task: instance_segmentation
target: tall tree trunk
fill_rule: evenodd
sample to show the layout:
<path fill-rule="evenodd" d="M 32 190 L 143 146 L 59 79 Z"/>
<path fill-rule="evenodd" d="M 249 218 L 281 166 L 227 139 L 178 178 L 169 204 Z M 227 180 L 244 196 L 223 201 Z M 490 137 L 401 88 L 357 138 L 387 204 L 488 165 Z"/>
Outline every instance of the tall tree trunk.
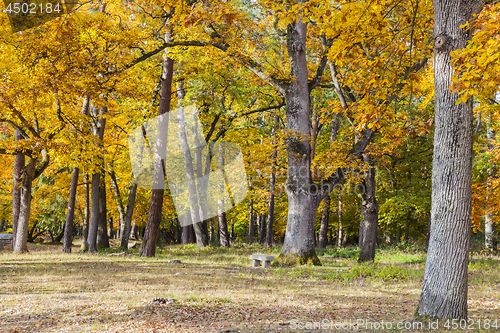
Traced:
<path fill-rule="evenodd" d="M 162 157 L 166 152 L 168 133 L 168 116 L 158 118 L 158 125 L 154 167 L 154 180 L 155 184 L 152 193 L 149 213 L 143 240 L 140 257 L 155 257 L 156 242 L 162 217 L 162 212 L 165 182 L 165 176 L 163 168 L 165 162 Z M 163 59 L 162 81 L 161 85 L 159 111 L 157 112 L 160 116 L 170 111 L 172 88 L 173 66 L 174 62 L 165 52 Z M 170 41 L 170 35 L 166 32 L 166 41 Z"/>
<path fill-rule="evenodd" d="M 89 177 L 87 173 L 85 173 L 84 176 L 84 181 L 85 185 L 84 186 L 85 190 L 84 209 L 84 218 L 83 223 L 82 238 L 81 251 L 85 252 L 89 250 L 88 245 L 89 222 L 90 218 L 90 188 L 89 181 L 90 181 Z"/>
<path fill-rule="evenodd" d="M 113 218 L 112 216 L 108 218 L 108 227 L 107 232 L 109 239 L 114 239 L 115 237 L 115 231 L 113 223 Z"/>
<path fill-rule="evenodd" d="M 193 225 L 189 225 L 187 226 L 183 226 L 182 229 L 182 241 L 181 239 L 182 244 L 186 244 L 195 243 L 195 241 Z"/>
<path fill-rule="evenodd" d="M 99 218 L 98 227 L 97 244 L 97 248 L 99 249 L 110 248 L 109 242 L 107 220 L 107 209 L 106 192 L 106 188 L 105 177 L 103 173 L 100 186 L 99 197 Z"/>
<path fill-rule="evenodd" d="M 407 242 L 409 241 L 409 233 L 411 218 L 411 211 L 410 209 L 407 213 L 407 218 L 405 228 L 405 232 L 404 241 Z"/>
<path fill-rule="evenodd" d="M 329 223 L 329 216 L 330 198 L 328 195 L 324 200 L 324 204 L 322 213 L 321 218 L 320 233 L 319 238 L 318 247 L 323 249 L 326 248 L 327 244 L 328 227 Z"/>
<path fill-rule="evenodd" d="M 71 185 L 68 204 L 67 218 L 66 219 L 64 232 L 63 253 L 71 253 L 72 239 L 73 228 L 74 222 L 74 217 L 76 197 L 77 187 L 78 185 L 79 169 L 75 167 L 73 170 Z"/>
<path fill-rule="evenodd" d="M 253 244 L 255 241 L 256 221 L 256 217 L 257 217 L 254 211 L 253 204 L 253 199 L 250 199 L 249 206 L 249 228 L 247 238 L 246 240 L 247 244 Z"/>
<path fill-rule="evenodd" d="M 100 215 L 100 198 L 101 176 L 101 172 L 103 169 L 103 162 L 102 157 L 98 157 L 98 161 L 101 171 L 97 172 L 92 175 L 91 210 L 89 225 L 89 230 L 87 240 L 88 244 L 88 248 L 91 253 L 97 253 L 97 238 Z M 102 117 L 107 112 L 107 107 L 100 107 L 98 114 L 99 118 L 98 119 L 96 128 L 94 130 L 94 135 L 96 138 L 98 146 L 102 146 L 102 142 L 104 134 L 106 120 Z"/>
<path fill-rule="evenodd" d="M 274 223 L 274 205 L 275 207 L 274 198 L 274 185 L 271 185 L 273 189 L 270 195 L 268 206 L 267 224 L 266 228 L 265 247 L 268 248 L 272 246 L 274 242 L 274 229 L 273 231 Z M 271 175 L 271 184 L 275 184 L 275 175 L 273 172 Z"/>
<path fill-rule="evenodd" d="M 266 235 L 266 228 L 267 224 L 266 221 L 266 217 L 265 215 L 261 215 L 261 218 L 259 226 L 259 242 L 260 244 L 264 244 L 265 243 Z"/>
<path fill-rule="evenodd" d="M 234 229 L 234 223 L 232 223 L 231 226 L 229 237 L 231 243 L 235 242 L 234 241 L 235 234 Z"/>
<path fill-rule="evenodd" d="M 16 154 L 15 159 L 14 167 L 14 171 L 13 192 L 12 190 L 13 200 L 12 224 L 13 234 L 13 246 L 15 247 L 20 209 L 21 195 L 21 176 L 25 167 L 25 154 Z M 23 139 L 20 131 L 16 129 L 15 134 L 15 140 L 18 141 Z"/>
<path fill-rule="evenodd" d="M 489 208 L 484 217 L 485 221 L 485 250 L 490 251 L 497 252 L 496 236 L 495 229 L 496 229 L 495 222 L 495 217 L 492 211 L 494 204 L 491 204 Z M 491 120 L 489 115 L 486 120 L 487 131 L 488 149 L 493 149 L 493 145 L 495 138 L 495 132 L 491 124 Z M 487 200 L 490 196 L 491 188 L 491 180 L 496 177 L 495 170 L 494 172 L 495 165 L 487 169 Z"/>
<path fill-rule="evenodd" d="M 91 205 L 90 214 L 89 227 L 87 240 L 89 252 L 93 253 L 97 253 L 97 241 L 98 227 L 100 216 L 99 206 L 100 198 L 99 191 L 100 193 L 101 173 L 94 173 L 92 176 L 91 186 L 90 207 Z"/>
<path fill-rule="evenodd" d="M 130 237 L 131 229 L 131 225 L 135 204 L 137 189 L 137 184 L 134 180 L 132 176 L 127 205 L 125 216 L 125 220 L 121 226 L 121 232 L 120 247 L 126 249 L 128 248 L 128 241 Z"/>
<path fill-rule="evenodd" d="M 339 197 L 338 204 L 338 221 L 339 221 L 337 233 L 337 247 L 339 248 L 343 246 L 344 246 L 342 242 L 342 209 L 343 207 L 342 202 Z M 345 236 L 347 236 L 347 233 L 345 233 Z"/>
<path fill-rule="evenodd" d="M 218 220 L 219 226 L 220 242 L 220 246 L 225 247 L 229 247 L 230 245 L 228 230 L 227 225 L 226 213 L 224 210 L 224 200 L 222 196 L 218 201 L 219 208 L 218 211 Z M 219 143 L 219 162 L 220 166 L 224 167 L 225 165 L 223 145 Z M 224 192 L 225 183 L 219 185 L 221 193 L 222 195 Z M 201 167 L 201 158 L 199 164 Z"/>
<path fill-rule="evenodd" d="M 343 232 L 343 237 L 341 245 L 342 247 L 346 247 L 347 246 L 348 238 L 349 240 L 349 235 L 352 229 L 352 227 L 350 224 L 346 229 L 344 233 Z"/>
<path fill-rule="evenodd" d="M 365 185 L 365 189 L 362 195 L 362 211 L 364 215 L 362 226 L 362 236 L 363 234 L 360 256 L 358 260 L 360 262 L 365 262 L 374 261 L 377 238 L 378 216 L 379 206 L 377 202 L 375 194 L 376 190 L 375 169 L 373 166 L 369 168 L 368 172 L 365 172 L 363 184 Z M 366 155 L 364 156 L 365 162 L 370 163 L 369 159 Z"/>
<path fill-rule="evenodd" d="M 138 227 L 134 219 L 132 226 L 131 225 L 131 230 L 130 234 L 133 238 L 133 239 L 137 240 L 139 239 L 138 234 Z"/>
<path fill-rule="evenodd" d="M 219 222 L 220 246 L 224 247 L 228 247 L 230 246 L 229 235 L 227 225 L 227 221 L 225 212 L 221 212 L 223 213 L 219 213 L 218 222 Z"/>
<path fill-rule="evenodd" d="M 358 243 L 358 247 L 361 249 L 363 247 L 364 233 L 364 218 L 365 214 L 363 208 L 364 210 L 364 206 L 362 203 L 361 207 L 361 211 L 359 225 L 359 230 Z M 364 187 L 364 184 L 363 185 Z"/>
<path fill-rule="evenodd" d="M 312 193 L 311 162 L 311 147 L 309 138 L 311 126 L 309 117 L 310 109 L 307 62 L 306 57 L 306 46 L 307 24 L 299 20 L 287 26 L 287 47 L 290 60 L 292 81 L 286 86 L 284 93 L 286 105 L 287 128 L 293 133 L 287 139 L 288 175 L 286 190 L 288 197 L 288 211 L 287 224 L 282 252 L 282 256 L 289 257 L 297 257 L 302 264 L 311 260 L 314 264 L 320 264 L 314 248 L 314 222 L 320 198 L 317 193 Z"/>
<path fill-rule="evenodd" d="M 196 238 L 197 247 L 204 247 L 209 245 L 208 234 L 206 223 L 201 222 L 202 218 L 200 214 L 200 204 L 193 164 L 193 160 L 188 142 L 185 124 L 185 119 L 184 108 L 181 104 L 177 111 L 177 115 L 179 123 L 179 137 L 184 159 L 184 166 L 187 180 L 189 199 L 189 211 L 190 211 Z M 181 81 L 178 91 L 178 100 L 182 101 L 184 97 L 183 82 Z"/>
<path fill-rule="evenodd" d="M 16 233 L 16 241 L 13 252 L 19 254 L 27 252 L 27 238 L 29 225 L 31 201 L 32 182 L 35 176 L 36 163 L 36 159 L 30 158 L 29 162 L 25 167 L 22 176 L 21 186 L 19 216 L 18 223 Z"/>
<path fill-rule="evenodd" d="M 121 194 L 119 188 L 115 172 L 114 173 L 113 167 L 112 165 L 108 163 L 108 169 L 109 169 L 108 173 L 110 177 L 111 181 L 111 185 L 115 199 L 115 200 L 119 214 L 119 223 L 120 227 L 121 227 L 125 225 L 125 215 L 126 215 Z M 111 233 L 110 236 L 111 238 Z"/>
<path fill-rule="evenodd" d="M 432 175 L 432 187 L 431 232 L 422 291 L 417 311 L 417 315 L 434 318 L 446 318 L 467 319 L 468 269 L 471 222 L 471 187 L 472 165 L 473 112 L 472 97 L 465 103 L 457 103 L 460 95 L 449 90 L 454 72 L 450 52 L 465 47 L 472 36 L 472 31 L 468 28 L 460 28 L 482 9 L 485 1 L 463 0 L 434 0 L 434 7 L 434 73 L 435 95 L 435 120 L 434 149 Z"/>
<path fill-rule="evenodd" d="M 276 143 L 276 136 L 278 120 L 278 115 L 275 118 L 275 124 L 273 134 L 273 149 L 271 170 L 270 179 L 270 187 L 269 189 L 270 193 L 268 205 L 267 220 L 267 225 L 265 243 L 265 247 L 268 248 L 272 246 L 274 241 L 274 229 L 273 231 L 274 223 L 274 217 L 275 199 L 276 177 L 277 152 Z"/>

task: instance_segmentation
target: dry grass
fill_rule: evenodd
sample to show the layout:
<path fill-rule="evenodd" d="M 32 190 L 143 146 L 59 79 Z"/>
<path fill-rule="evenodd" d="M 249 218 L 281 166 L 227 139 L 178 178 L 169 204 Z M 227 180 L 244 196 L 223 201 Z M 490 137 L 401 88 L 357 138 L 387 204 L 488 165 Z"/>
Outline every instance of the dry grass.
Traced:
<path fill-rule="evenodd" d="M 159 251 L 157 258 L 139 258 L 135 249 L 124 256 L 94 255 L 76 253 L 64 256 L 59 245 L 30 245 L 30 254 L 17 256 L 5 251 L 0 253 L 0 332 L 269 332 L 294 332 L 293 320 L 304 322 L 321 322 L 328 319 L 334 323 L 362 319 L 374 322 L 399 322 L 411 319 L 418 303 L 425 258 L 424 254 L 378 253 L 378 265 L 359 265 L 352 259 L 322 258 L 323 267 L 273 267 L 269 269 L 251 268 L 249 254 L 264 251 L 258 246 L 242 246 L 230 249 L 212 248 L 201 250 L 192 247 L 171 246 Z M 477 257 L 471 261 L 469 307 L 471 320 L 500 319 L 499 258 Z M 152 299 L 161 297 L 174 299 L 173 304 L 152 304 Z M 168 259 L 182 259 L 182 264 L 169 264 Z M 331 332 L 331 328 L 306 331 Z M 357 331 L 374 331 L 361 328 Z"/>

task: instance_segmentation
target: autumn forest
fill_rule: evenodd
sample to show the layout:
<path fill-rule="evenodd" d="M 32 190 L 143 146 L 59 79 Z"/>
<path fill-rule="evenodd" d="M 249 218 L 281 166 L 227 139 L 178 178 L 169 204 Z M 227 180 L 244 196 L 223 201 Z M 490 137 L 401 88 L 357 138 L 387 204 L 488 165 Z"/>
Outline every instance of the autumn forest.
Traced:
<path fill-rule="evenodd" d="M 497 1 L 434 0 L 286 1 L 251 0 L 203 1 L 115 0 L 62 1 L 11 1 L 0 1 L 0 233 L 6 241 L 0 245 L 0 277 L 15 286 L 14 275 L 27 279 L 31 271 L 25 260 L 51 266 L 42 270 L 72 281 L 61 267 L 101 267 L 133 281 L 187 274 L 171 285 L 170 298 L 156 298 L 146 307 L 131 305 L 142 324 L 136 327 L 125 319 L 93 320 L 90 313 L 82 323 L 55 324 L 44 316 L 39 323 L 19 317 L 15 331 L 55 331 L 74 325 L 75 330 L 122 331 L 154 331 L 154 321 L 161 331 L 181 331 L 191 319 L 183 314 L 194 303 L 193 331 L 253 331 L 309 328 L 321 319 L 372 318 L 372 322 L 406 319 L 432 327 L 432 320 L 440 320 L 440 328 L 452 329 L 447 319 L 463 321 L 479 330 L 500 325 L 498 296 L 489 307 L 485 286 L 498 284 L 500 261 L 497 252 L 500 180 L 497 176 L 500 151 L 495 134 L 500 123 L 500 5 Z M 248 301 L 189 289 L 190 296 L 181 296 L 189 275 L 195 284 L 211 283 L 195 277 L 233 271 L 239 272 L 237 285 L 246 286 L 247 276 L 271 287 L 269 296 L 248 288 L 240 293 L 259 293 L 254 310 L 243 308 Z M 351 290 L 355 295 L 374 289 L 374 301 L 389 304 L 401 289 L 382 295 L 378 285 L 390 288 L 403 284 L 409 290 L 411 303 L 392 313 L 370 314 L 359 298 L 357 310 L 340 314 L 320 301 L 334 291 L 336 304 L 347 297 L 336 289 Z M 0 310 L 11 311 L 1 298 L 25 296 L 38 303 L 36 288 L 62 290 L 40 282 L 32 291 L 0 290 Z M 309 302 L 319 302 L 317 311 L 287 297 L 290 287 L 301 291 Z M 240 323 L 227 319 L 198 319 L 219 309 L 240 315 Z M 273 255 L 269 268 L 252 268 L 248 255 Z M 145 289 L 149 302 L 157 280 L 148 280 Z M 15 322 L 0 314 L 0 328 L 7 329 Z M 221 277 L 215 285 L 231 290 L 231 282 Z M 149 265 L 147 279 L 135 267 Z M 72 282 L 68 282 L 67 293 L 78 294 Z M 356 327 L 369 331 L 366 321 Z M 258 308 L 261 321 L 253 321 Z"/>

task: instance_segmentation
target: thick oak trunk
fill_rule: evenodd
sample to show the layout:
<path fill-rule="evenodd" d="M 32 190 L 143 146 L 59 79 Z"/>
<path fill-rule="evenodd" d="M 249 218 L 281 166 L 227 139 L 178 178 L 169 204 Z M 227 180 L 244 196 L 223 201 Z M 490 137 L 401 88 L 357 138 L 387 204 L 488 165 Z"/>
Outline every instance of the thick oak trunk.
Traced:
<path fill-rule="evenodd" d="M 375 255 L 375 251 L 377 240 L 378 215 L 379 207 L 375 195 L 376 188 L 375 175 L 375 168 L 370 167 L 367 173 L 365 172 L 363 184 L 365 188 L 361 198 L 363 198 L 362 205 L 363 219 L 361 225 L 360 235 L 362 235 L 360 242 L 361 252 L 358 261 L 361 262 L 365 262 L 374 261 Z"/>
<path fill-rule="evenodd" d="M 101 212 L 100 209 L 100 201 L 101 173 L 100 171 L 92 174 L 91 205 L 91 212 L 90 216 L 88 238 L 87 237 L 88 248 L 91 253 L 97 253 L 97 240 L 98 230 Z M 98 119 L 96 128 L 94 128 L 94 134 L 96 138 L 98 147 L 102 145 L 102 141 L 104 134 L 106 120 L 102 117 L 107 111 L 106 107 L 100 107 L 98 113 L 99 119 Z M 103 168 L 103 162 L 102 157 L 98 157 L 98 162 L 102 171 Z"/>
<path fill-rule="evenodd" d="M 314 249 L 314 221 L 319 203 L 318 189 L 313 187 L 310 168 L 311 164 L 311 146 L 309 138 L 311 126 L 309 117 L 310 107 L 306 53 L 306 46 L 307 24 L 299 20 L 287 26 L 287 45 L 291 68 L 292 81 L 286 86 L 285 92 L 287 127 L 291 131 L 287 141 L 288 177 L 286 188 L 288 199 L 288 213 L 287 224 L 282 252 L 282 256 L 298 258 L 301 263 L 305 263 L 311 260 L 315 264 L 321 264 Z"/>
<path fill-rule="evenodd" d="M 29 224 L 30 215 L 31 201 L 32 182 L 35 176 L 36 163 L 36 159 L 30 158 L 29 162 L 25 167 L 22 175 L 20 199 L 20 204 L 18 224 L 16 232 L 16 241 L 13 252 L 19 254 L 27 252 L 27 239 Z"/>
<path fill-rule="evenodd" d="M 469 246 L 471 227 L 471 185 L 473 120 L 472 97 L 465 103 L 456 104 L 460 95 L 452 93 L 449 89 L 454 71 L 452 66 L 450 52 L 454 50 L 464 48 L 471 37 L 471 29 L 459 27 L 472 19 L 474 13 L 478 13 L 483 5 L 484 1 L 462 0 L 434 0 L 435 37 L 434 46 L 435 121 L 434 146 L 432 177 L 432 200 L 430 237 L 423 286 L 416 315 L 434 318 L 446 318 L 467 319 L 468 270 Z"/>
<path fill-rule="evenodd" d="M 75 167 L 73 170 L 71 185 L 68 203 L 68 208 L 64 232 L 63 253 L 71 253 L 72 239 L 73 228 L 74 222 L 74 217 L 76 197 L 77 187 L 78 185 L 79 169 Z"/>
<path fill-rule="evenodd" d="M 14 170 L 14 176 L 12 196 L 13 196 L 13 204 L 12 208 L 13 210 L 12 215 L 13 245 L 15 246 L 17 234 L 17 230 L 19 217 L 21 197 L 21 176 L 23 172 L 25 165 L 25 155 L 21 154 L 17 154 L 15 157 Z M 20 131 L 16 130 L 15 133 L 15 140 L 17 141 L 22 140 L 22 136 Z"/>

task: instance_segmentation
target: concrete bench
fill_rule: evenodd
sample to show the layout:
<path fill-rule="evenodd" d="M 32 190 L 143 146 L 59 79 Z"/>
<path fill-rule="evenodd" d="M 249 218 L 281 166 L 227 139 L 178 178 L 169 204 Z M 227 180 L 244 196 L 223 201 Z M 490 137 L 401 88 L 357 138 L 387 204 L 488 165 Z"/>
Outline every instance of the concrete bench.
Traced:
<path fill-rule="evenodd" d="M 3 233 L 5 234 L 0 234 L 0 249 L 2 249 L 6 246 L 8 246 L 12 247 L 13 239 L 13 234 L 11 233 Z"/>
<path fill-rule="evenodd" d="M 252 255 L 251 254 L 250 259 L 253 260 L 252 265 L 252 267 L 259 267 L 261 264 L 261 260 L 262 262 L 262 268 L 267 268 L 271 266 L 271 261 L 275 259 L 273 256 L 261 255 Z"/>

